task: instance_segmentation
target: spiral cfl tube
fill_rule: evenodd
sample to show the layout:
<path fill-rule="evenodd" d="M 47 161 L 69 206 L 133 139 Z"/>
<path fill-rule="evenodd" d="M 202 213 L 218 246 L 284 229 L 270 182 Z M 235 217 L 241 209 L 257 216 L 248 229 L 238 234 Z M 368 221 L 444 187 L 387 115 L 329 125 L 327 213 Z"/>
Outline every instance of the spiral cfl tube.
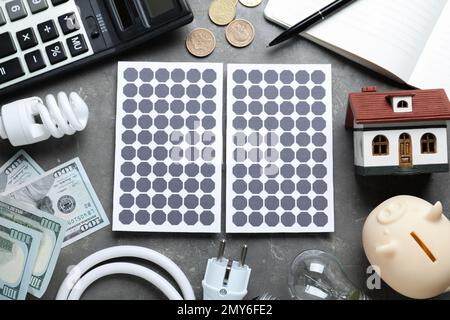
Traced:
<path fill-rule="evenodd" d="M 20 100 L 6 105 L 2 107 L 0 115 L 0 137 L 4 139 L 9 139 L 12 146 L 19 146 L 31 144 L 45 140 L 52 136 L 59 139 L 65 135 L 72 135 L 85 129 L 88 121 L 89 113 L 88 107 L 81 97 L 73 91 L 69 96 L 65 93 L 61 92 L 56 97 L 52 95 L 47 95 L 45 101 L 45 106 L 41 99 L 36 97 Z"/>

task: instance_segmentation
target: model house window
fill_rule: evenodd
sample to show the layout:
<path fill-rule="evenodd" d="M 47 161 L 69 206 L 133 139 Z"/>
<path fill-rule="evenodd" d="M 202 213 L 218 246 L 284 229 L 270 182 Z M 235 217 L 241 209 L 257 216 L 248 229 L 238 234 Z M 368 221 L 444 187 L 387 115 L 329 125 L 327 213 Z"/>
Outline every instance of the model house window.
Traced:
<path fill-rule="evenodd" d="M 434 134 L 430 133 L 427 133 L 423 135 L 421 139 L 421 153 L 426 154 L 432 154 L 437 152 L 436 149 L 436 137 Z"/>
<path fill-rule="evenodd" d="M 399 113 L 413 112 L 413 101 L 412 96 L 404 96 L 402 97 L 391 97 L 391 101 L 390 101 L 394 112 Z"/>
<path fill-rule="evenodd" d="M 405 109 L 409 107 L 408 102 L 404 100 L 400 100 L 397 105 L 397 108 L 401 109 Z"/>
<path fill-rule="evenodd" d="M 374 139 L 372 144 L 373 150 L 373 155 L 376 156 L 381 156 L 388 155 L 389 153 L 389 144 L 388 140 L 385 136 L 381 135 L 377 135 Z"/>

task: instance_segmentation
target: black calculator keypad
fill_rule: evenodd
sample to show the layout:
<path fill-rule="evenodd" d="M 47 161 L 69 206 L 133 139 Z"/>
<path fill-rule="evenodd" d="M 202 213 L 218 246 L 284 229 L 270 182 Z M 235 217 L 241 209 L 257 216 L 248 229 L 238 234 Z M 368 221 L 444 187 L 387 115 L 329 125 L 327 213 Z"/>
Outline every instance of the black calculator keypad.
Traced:
<path fill-rule="evenodd" d="M 23 70 L 20 62 L 18 58 L 14 58 L 14 59 L 9 60 L 0 64 L 0 84 L 10 81 L 24 75 L 24 71 Z"/>
<path fill-rule="evenodd" d="M 59 35 L 58 31 L 55 24 L 53 20 L 49 20 L 38 25 L 38 28 L 41 38 L 43 42 L 47 42 L 56 39 Z"/>
<path fill-rule="evenodd" d="M 67 54 L 66 56 L 65 50 L 61 42 L 57 42 L 53 44 L 46 47 L 46 50 L 47 56 L 51 64 L 53 65 L 63 61 L 67 59 Z"/>
<path fill-rule="evenodd" d="M 27 66 L 30 72 L 34 72 L 42 69 L 46 67 L 46 65 L 41 52 L 39 51 L 41 50 L 36 50 L 25 55 L 25 60 L 27 64 Z"/>
<path fill-rule="evenodd" d="M 38 44 L 38 41 L 35 34 L 34 30 L 32 28 L 28 28 L 21 31 L 20 31 L 16 34 L 18 42 L 22 50 L 26 50 L 35 46 Z"/>
<path fill-rule="evenodd" d="M 5 57 L 13 54 L 17 52 L 15 45 L 10 33 L 8 32 L 0 34 L 0 58 L 4 58 Z"/>
<path fill-rule="evenodd" d="M 47 0 L 27 0 L 28 2 L 28 4 L 32 13 L 35 14 L 45 10 L 48 9 L 48 5 Z"/>
<path fill-rule="evenodd" d="M 77 0 L 0 0 L 0 97 L 3 94 L 3 90 L 34 78 L 43 76 L 73 63 L 94 54 L 90 42 L 91 38 L 87 35 Z"/>
<path fill-rule="evenodd" d="M 12 0 L 14 1 L 7 2 L 6 5 L 6 9 L 8 13 L 9 17 L 12 22 L 15 21 L 25 18 L 27 16 L 27 12 L 23 2 L 22 0 Z"/>
<path fill-rule="evenodd" d="M 58 20 L 62 30 L 65 35 L 69 34 L 80 29 L 80 26 L 77 20 L 75 13 L 71 12 L 72 13 L 69 13 L 59 17 Z"/>

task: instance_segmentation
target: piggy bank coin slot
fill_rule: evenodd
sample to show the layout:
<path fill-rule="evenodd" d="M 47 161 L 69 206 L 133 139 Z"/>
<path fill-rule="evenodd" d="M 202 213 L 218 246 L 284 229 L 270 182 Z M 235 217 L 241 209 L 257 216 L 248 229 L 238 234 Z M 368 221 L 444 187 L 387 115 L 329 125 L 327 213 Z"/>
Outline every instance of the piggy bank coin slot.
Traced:
<path fill-rule="evenodd" d="M 435 257 L 431 251 L 422 240 L 415 232 L 411 232 L 411 235 L 416 242 L 419 246 L 425 253 L 428 257 L 433 263 L 437 261 L 436 257 Z"/>

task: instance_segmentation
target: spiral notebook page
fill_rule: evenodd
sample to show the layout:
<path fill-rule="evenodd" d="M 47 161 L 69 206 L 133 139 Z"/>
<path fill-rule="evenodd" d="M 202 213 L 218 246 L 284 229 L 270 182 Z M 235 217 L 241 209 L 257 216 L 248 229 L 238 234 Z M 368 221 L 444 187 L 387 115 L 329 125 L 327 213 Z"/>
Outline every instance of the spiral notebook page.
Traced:
<path fill-rule="evenodd" d="M 448 11 L 447 0 L 424 1 L 420 0 L 357 0 L 346 8 L 308 30 L 304 35 L 307 38 L 377 71 L 398 80 L 409 82 L 438 23 L 448 24 L 448 20 L 442 18 L 444 9 Z M 266 10 L 266 15 L 269 19 L 286 26 L 294 24 L 307 16 L 312 11 L 311 4 L 314 0 L 271 0 Z M 450 54 L 444 52 L 439 61 Z M 324 1 L 320 1 L 320 6 L 324 6 Z M 437 82 L 441 87 L 446 84 Z M 326 0 L 325 5 L 331 2 Z"/>
<path fill-rule="evenodd" d="M 410 84 L 424 89 L 431 88 L 435 88 L 434 82 L 442 83 L 448 94 L 450 97 L 450 22 L 450 1 L 444 10 L 429 40 L 412 76 L 409 81 Z M 434 79 L 431 83 L 430 79 Z"/>

